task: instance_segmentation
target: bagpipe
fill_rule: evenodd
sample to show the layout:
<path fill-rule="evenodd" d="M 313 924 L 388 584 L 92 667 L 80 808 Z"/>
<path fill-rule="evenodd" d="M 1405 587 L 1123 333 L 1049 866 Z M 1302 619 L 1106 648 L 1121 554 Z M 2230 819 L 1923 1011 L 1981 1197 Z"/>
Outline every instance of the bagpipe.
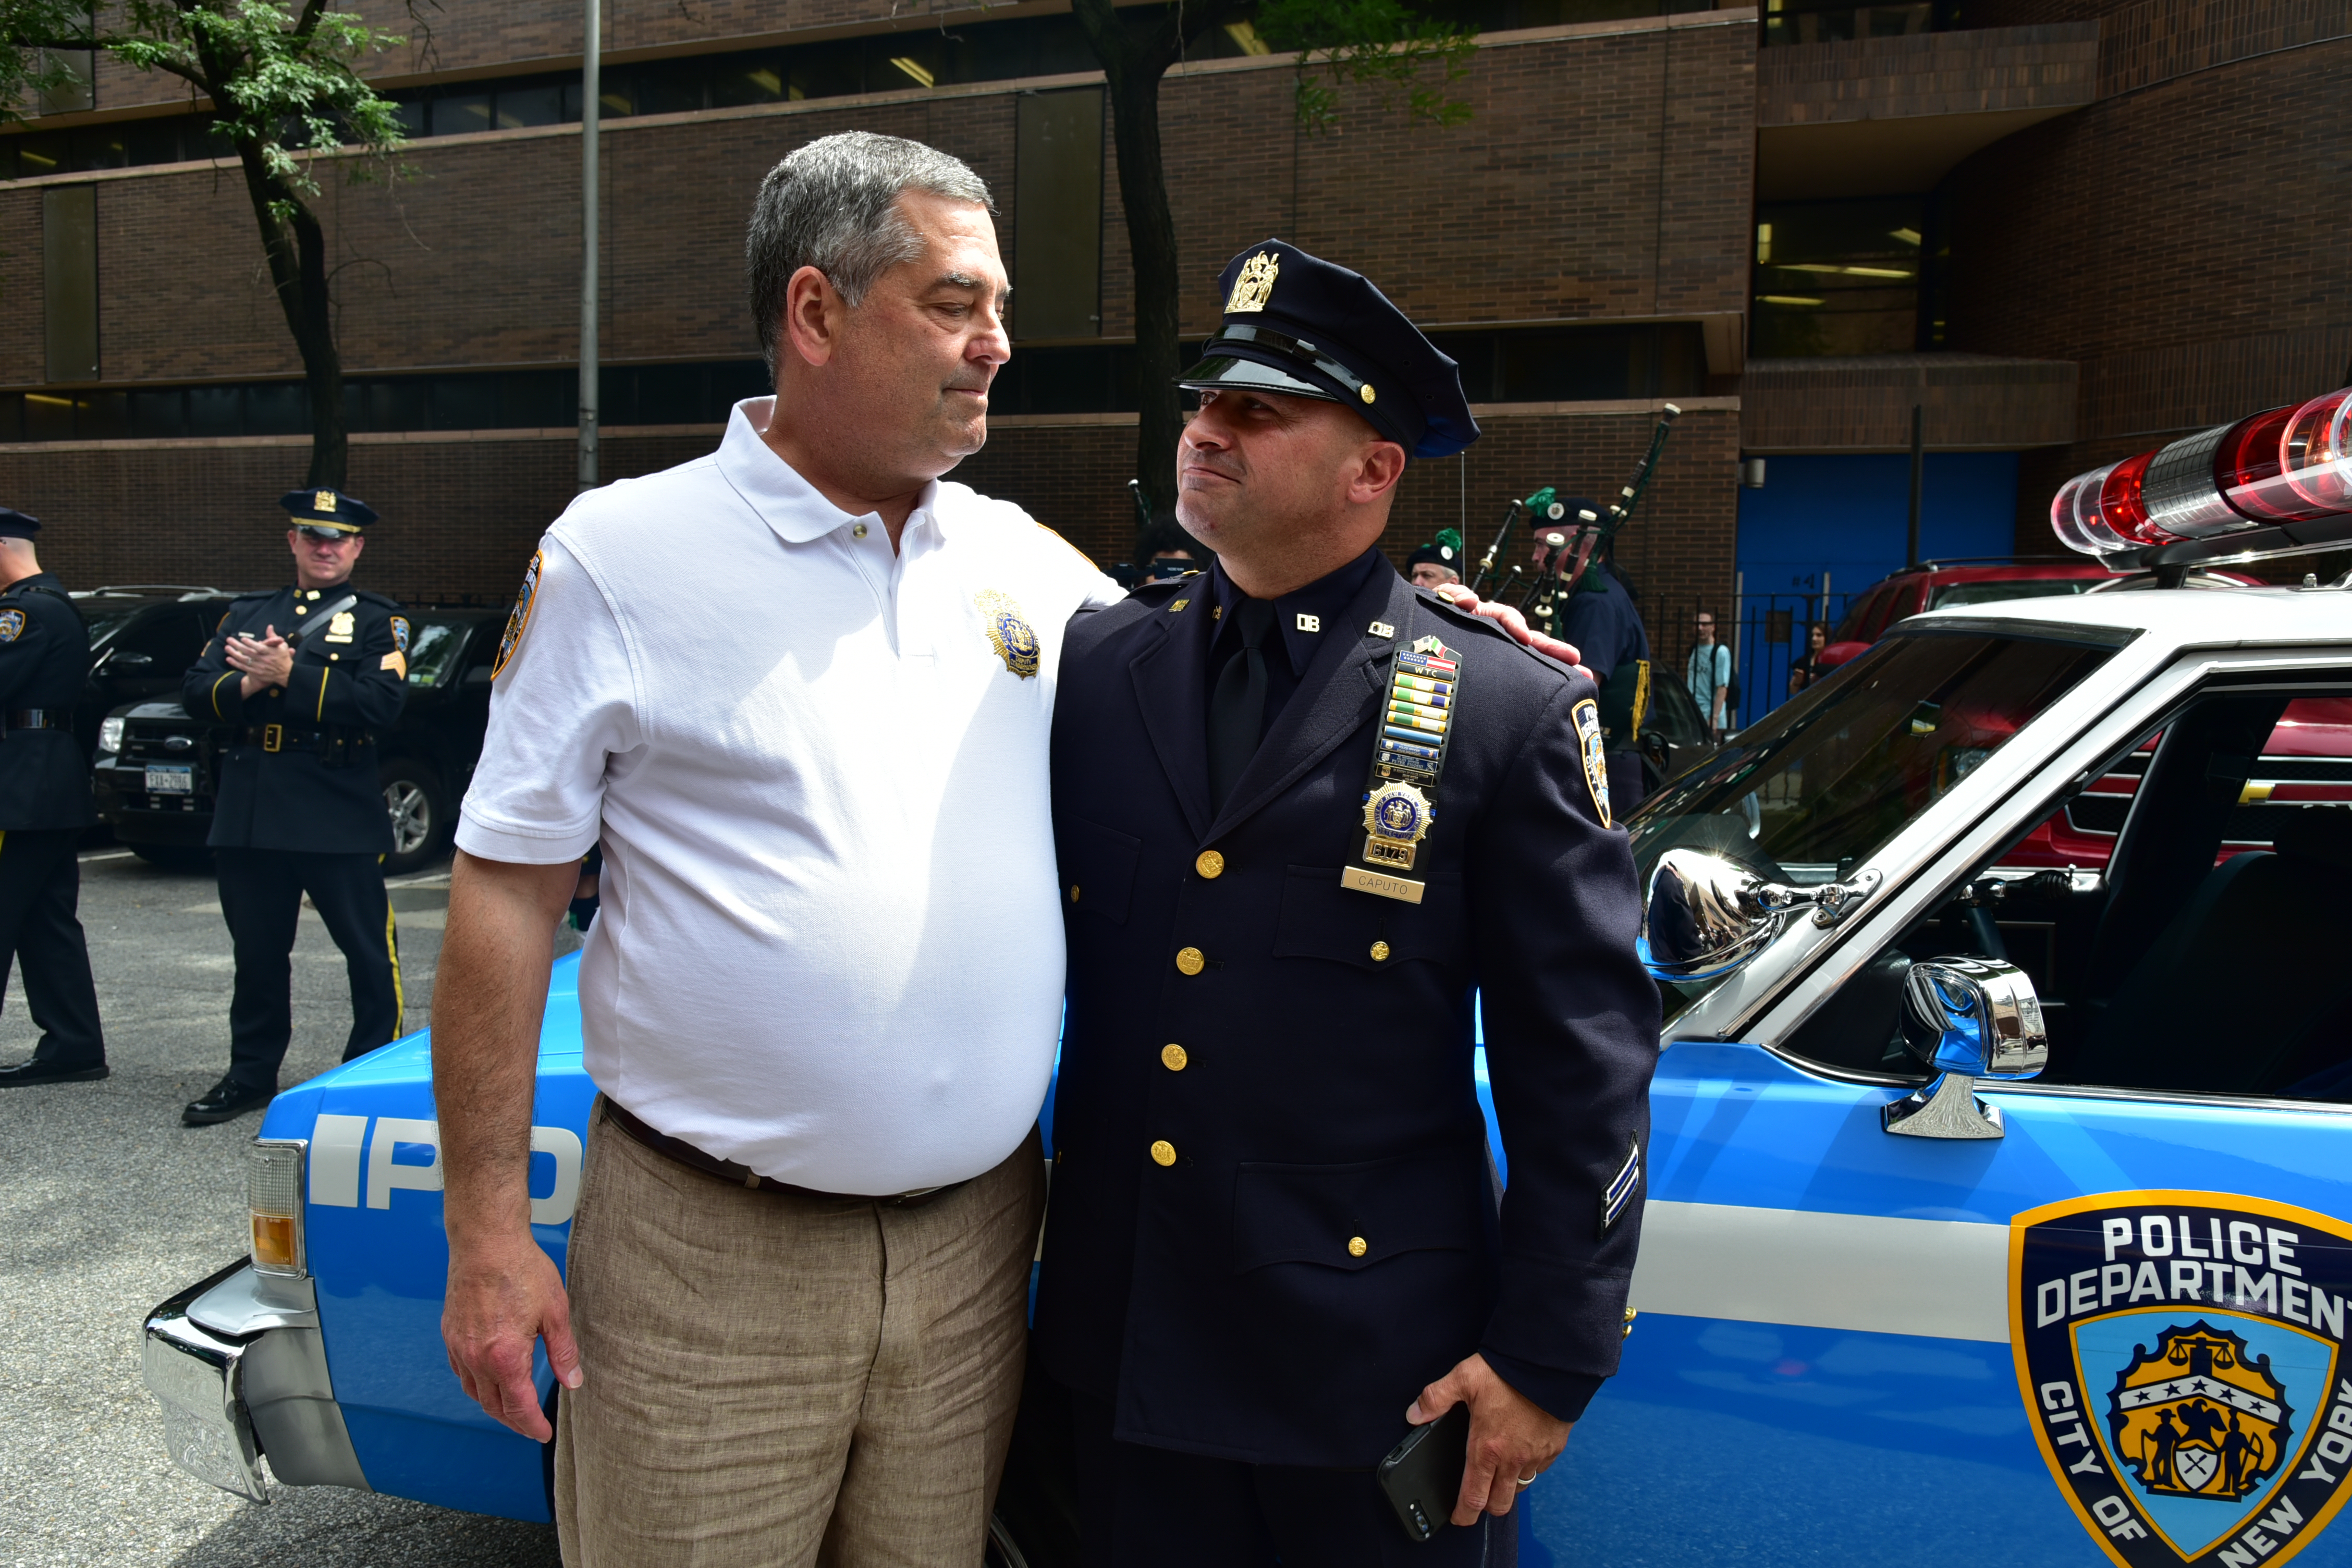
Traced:
<path fill-rule="evenodd" d="M 1499 531 L 1481 559 L 1470 589 L 1483 598 L 1514 527 L 1523 516 L 1542 531 L 1538 538 L 1547 552 L 1518 598 L 1517 606 L 1549 635 L 1554 631 L 1561 601 L 1579 588 L 1599 546 L 1621 531 L 1646 489 L 1680 409 L 1670 402 L 1664 405 L 1648 448 L 1612 504 L 1602 513 L 1580 507 L 1572 520 L 1556 487 L 1548 486 L 1509 503 Z M 1523 574 L 1522 566 L 1512 563 L 1503 574 L 1491 596 L 1507 599 Z"/>

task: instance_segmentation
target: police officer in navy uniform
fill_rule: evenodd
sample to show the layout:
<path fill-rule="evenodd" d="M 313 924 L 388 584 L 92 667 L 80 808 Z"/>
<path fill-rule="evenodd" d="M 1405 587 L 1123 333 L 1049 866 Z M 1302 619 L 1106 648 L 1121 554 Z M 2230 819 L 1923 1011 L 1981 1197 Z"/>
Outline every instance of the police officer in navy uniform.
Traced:
<path fill-rule="evenodd" d="M 1139 588 L 1125 603 L 1074 620 L 1059 670 L 1051 784 L 1068 934 L 1067 1007 L 1035 1347 L 1046 1373 L 1071 1391 L 1085 1556 L 1089 1564 L 1467 1564 L 1510 1560 L 1512 1499 L 1550 1462 L 1618 1356 L 1637 1240 L 1659 1002 L 1634 953 L 1639 902 L 1627 837 L 1610 824 L 1591 680 L 1400 578 L 1375 548 L 1408 458 L 1450 456 L 1477 437 L 1454 367 L 1363 277 L 1272 240 L 1227 266 L 1224 325 L 1184 381 L 1202 400 L 1178 448 L 1179 519 L 1218 554 L 1207 574 Z M 1410 1428 L 1467 1401 L 1471 1452 L 1448 1528 L 1415 1545 L 1379 1491 L 1373 1468 Z M 1509 1178 L 1499 1202 L 1474 1084 L 1474 1000 L 1479 998 Z"/>
<path fill-rule="evenodd" d="M 58 580 L 38 565 L 33 542 L 41 524 L 20 510 L 0 509 L 0 982 L 11 959 L 20 960 L 29 1010 L 42 1035 L 32 1060 L 0 1069 L 0 1088 L 100 1079 L 110 1076 L 84 932 L 78 921 L 79 837 L 94 818 L 87 759 L 70 727 L 73 709 L 89 678 L 91 656 L 86 625 Z"/>
<path fill-rule="evenodd" d="M 230 1071 L 183 1113 L 189 1125 L 225 1121 L 268 1103 L 291 1033 L 290 954 L 306 891 L 347 961 L 354 1016 L 343 1060 L 384 1045 L 400 1032 L 403 1012 L 394 929 L 381 867 L 393 839 L 379 782 L 377 736 L 395 721 L 404 700 L 409 622 L 394 601 L 348 584 L 374 510 L 330 488 L 290 491 L 279 503 L 295 520 L 288 534 L 297 573 L 296 586 L 236 599 L 184 684 L 184 705 L 192 716 L 230 724 L 208 842 L 215 850 L 221 901 L 236 955 Z"/>

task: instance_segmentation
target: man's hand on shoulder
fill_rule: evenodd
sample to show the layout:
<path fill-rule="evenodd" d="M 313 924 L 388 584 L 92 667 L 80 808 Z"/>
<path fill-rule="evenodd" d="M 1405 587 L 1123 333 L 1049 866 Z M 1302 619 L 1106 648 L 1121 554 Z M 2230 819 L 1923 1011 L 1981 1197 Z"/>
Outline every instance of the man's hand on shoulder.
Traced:
<path fill-rule="evenodd" d="M 1432 590 L 1462 611 L 1495 621 L 1518 642 L 1559 661 L 1573 666 L 1580 663 L 1580 652 L 1573 646 L 1534 630 L 1518 610 L 1499 601 L 1485 602 L 1462 584 L 1446 584 Z"/>
<path fill-rule="evenodd" d="M 1438 1418 L 1458 1403 L 1468 1403 L 1471 1412 L 1467 1462 L 1451 1521 L 1459 1527 L 1474 1523 L 1482 1511 L 1500 1516 L 1511 1512 L 1523 1479 L 1530 1481 L 1551 1465 L 1565 1446 L 1573 1423 L 1557 1420 L 1513 1388 L 1475 1352 L 1438 1381 L 1427 1386 L 1408 1409 L 1406 1419 L 1416 1426 Z"/>

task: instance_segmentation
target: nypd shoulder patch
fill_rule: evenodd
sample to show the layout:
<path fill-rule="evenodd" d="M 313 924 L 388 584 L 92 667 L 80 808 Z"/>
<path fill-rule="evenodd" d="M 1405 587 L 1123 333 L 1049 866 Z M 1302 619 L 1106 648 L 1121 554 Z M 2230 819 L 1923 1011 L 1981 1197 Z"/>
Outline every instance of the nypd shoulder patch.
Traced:
<path fill-rule="evenodd" d="M 492 680 L 496 680 L 519 649 L 529 624 L 544 563 L 544 550 L 535 551 L 528 566 L 507 625 L 492 668 Z"/>
<path fill-rule="evenodd" d="M 1599 821 L 1604 828 L 1613 826 L 1608 784 L 1604 734 L 1594 699 L 1585 698 L 1573 704 L 1572 714 L 1585 775 Z"/>
<path fill-rule="evenodd" d="M 2180 1563 L 2280 1565 L 2317 1538 L 2344 1503 L 2352 1466 L 2352 1381 L 2343 1363 L 2347 1296 L 2352 1296 L 2352 1226 L 2314 1212 L 2249 1196 L 2153 1189 L 2102 1194 L 2019 1214 L 2011 1225 L 2009 1309 L 2019 1386 L 2049 1471 L 2090 1536 L 2120 1568 L 2173 1568 Z"/>
<path fill-rule="evenodd" d="M 10 608 L 0 612 L 0 644 L 12 643 L 21 636 L 25 628 L 26 617 L 21 609 Z"/>

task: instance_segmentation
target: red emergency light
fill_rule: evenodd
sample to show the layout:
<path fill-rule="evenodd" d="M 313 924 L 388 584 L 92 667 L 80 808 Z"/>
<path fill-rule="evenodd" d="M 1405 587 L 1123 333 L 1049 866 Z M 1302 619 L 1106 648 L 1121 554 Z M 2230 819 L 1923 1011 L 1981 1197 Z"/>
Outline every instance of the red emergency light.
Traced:
<path fill-rule="evenodd" d="M 2352 512 L 2352 387 L 2206 430 L 2167 446 L 2078 476 L 2061 488 L 2052 504 L 2052 524 L 2061 542 L 2075 551 L 2101 555 L 2281 523 L 2298 522 Z"/>

